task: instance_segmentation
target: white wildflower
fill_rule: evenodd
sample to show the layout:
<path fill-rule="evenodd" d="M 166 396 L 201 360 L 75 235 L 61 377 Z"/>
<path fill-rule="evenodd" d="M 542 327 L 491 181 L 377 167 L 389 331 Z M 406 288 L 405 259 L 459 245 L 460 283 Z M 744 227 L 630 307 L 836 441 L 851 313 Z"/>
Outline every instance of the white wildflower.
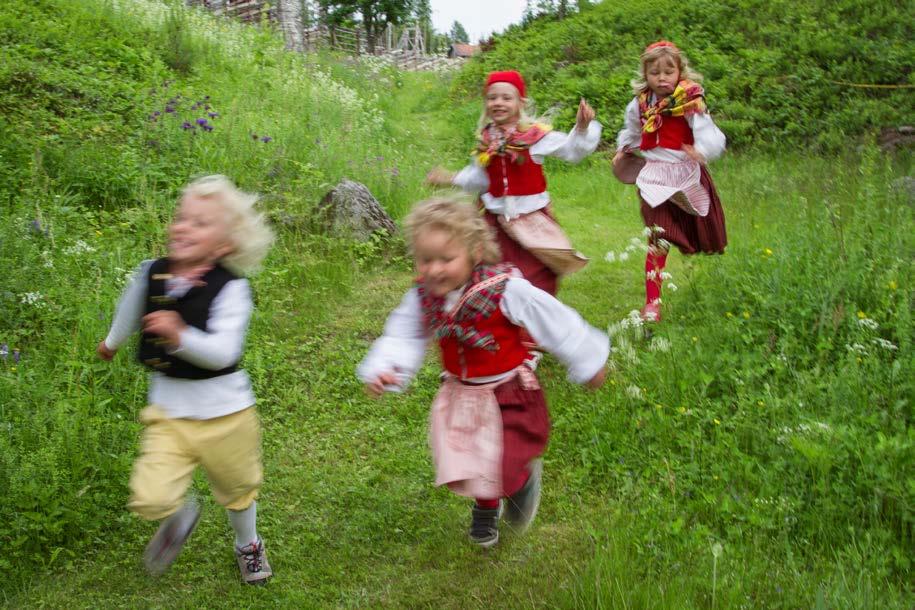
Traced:
<path fill-rule="evenodd" d="M 678 286 L 671 282 L 666 285 L 666 286 L 668 290 L 675 292 L 678 290 Z"/>
<path fill-rule="evenodd" d="M 635 399 L 640 399 L 642 396 L 642 390 L 638 387 L 634 385 L 629 385 L 626 389 L 627 395 Z"/>
<path fill-rule="evenodd" d="M 865 346 L 859 343 L 854 343 L 852 344 L 846 344 L 846 348 L 849 352 L 861 355 L 866 355 L 867 351 Z"/>
<path fill-rule="evenodd" d="M 44 304 L 43 296 L 38 292 L 27 292 L 19 295 L 21 304 L 24 304 L 34 306 L 38 308 L 44 307 L 45 303 Z"/>
<path fill-rule="evenodd" d="M 653 232 L 653 228 L 648 227 L 644 227 L 642 231 L 642 235 L 645 237 L 650 237 L 654 231 Z"/>
<path fill-rule="evenodd" d="M 655 336 L 649 346 L 649 351 L 668 352 L 671 347 L 671 343 L 666 337 Z"/>
<path fill-rule="evenodd" d="M 870 318 L 865 317 L 858 320 L 859 325 L 870 330 L 876 330 L 879 328 L 879 324 L 874 320 Z"/>
<path fill-rule="evenodd" d="M 889 341 L 882 338 L 876 338 L 871 341 L 880 347 L 889 351 L 894 351 L 898 349 L 896 345 Z"/>
<path fill-rule="evenodd" d="M 605 255 L 604 259 L 608 262 L 615 262 L 616 258 L 616 254 L 612 251 L 608 251 Z"/>
<path fill-rule="evenodd" d="M 662 281 L 667 281 L 671 279 L 672 279 L 672 275 L 669 273 L 665 271 L 660 271 L 660 276 Z"/>
<path fill-rule="evenodd" d="M 665 250 L 669 250 L 671 243 L 667 240 L 662 238 L 657 240 L 657 245 L 661 248 Z"/>
<path fill-rule="evenodd" d="M 76 255 L 95 252 L 97 249 L 80 239 L 75 241 L 72 245 L 64 249 L 64 253 L 68 255 Z"/>
<path fill-rule="evenodd" d="M 653 281 L 657 279 L 658 274 L 657 270 L 653 269 L 647 272 L 646 273 L 646 279 L 650 281 Z"/>
<path fill-rule="evenodd" d="M 622 262 L 628 260 L 629 256 L 629 252 L 621 252 L 619 255 L 619 260 Z"/>

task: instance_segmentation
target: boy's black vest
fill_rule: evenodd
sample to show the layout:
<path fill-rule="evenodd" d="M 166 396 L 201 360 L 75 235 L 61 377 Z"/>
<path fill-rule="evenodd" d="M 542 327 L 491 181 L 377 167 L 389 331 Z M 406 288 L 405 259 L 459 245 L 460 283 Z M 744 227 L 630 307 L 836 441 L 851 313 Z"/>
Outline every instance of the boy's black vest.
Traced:
<path fill-rule="evenodd" d="M 218 264 L 201 277 L 201 285 L 194 286 L 183 296 L 177 299 L 166 295 L 166 280 L 170 277 L 168 260 L 164 258 L 153 262 L 149 269 L 147 280 L 147 293 L 143 315 L 160 310 L 172 310 L 178 312 L 186 324 L 207 332 L 207 322 L 212 302 L 225 285 L 238 277 Z M 206 379 L 228 374 L 237 370 L 237 362 L 228 367 L 218 370 L 211 370 L 198 367 L 176 356 L 170 355 L 165 351 L 161 337 L 144 332 L 141 336 L 138 354 L 140 362 L 150 368 L 171 377 L 190 379 Z"/>

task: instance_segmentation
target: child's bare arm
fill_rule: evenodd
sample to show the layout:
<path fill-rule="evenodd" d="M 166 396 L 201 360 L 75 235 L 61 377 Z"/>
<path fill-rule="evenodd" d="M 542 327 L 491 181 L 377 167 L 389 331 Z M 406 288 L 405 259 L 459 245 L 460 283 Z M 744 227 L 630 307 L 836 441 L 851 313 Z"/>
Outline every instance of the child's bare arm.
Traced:
<path fill-rule="evenodd" d="M 427 173 L 426 180 L 427 184 L 435 186 L 451 186 L 456 173 L 454 173 L 440 166 L 435 167 Z"/>

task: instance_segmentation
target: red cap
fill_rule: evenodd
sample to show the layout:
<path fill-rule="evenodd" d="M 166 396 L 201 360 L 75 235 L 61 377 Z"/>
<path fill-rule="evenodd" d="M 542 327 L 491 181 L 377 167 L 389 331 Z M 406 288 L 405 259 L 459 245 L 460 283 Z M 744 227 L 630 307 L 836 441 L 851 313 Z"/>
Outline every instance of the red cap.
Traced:
<path fill-rule="evenodd" d="M 679 52 L 679 50 L 675 44 L 669 41 L 663 40 L 651 44 L 646 47 L 644 53 L 660 47 L 670 47 L 675 51 Z"/>
<path fill-rule="evenodd" d="M 489 88 L 492 84 L 499 82 L 503 82 L 511 84 L 519 91 L 520 97 L 525 98 L 525 83 L 519 72 L 510 70 L 511 71 L 499 71 L 491 72 L 488 77 L 485 84 L 484 91 Z"/>

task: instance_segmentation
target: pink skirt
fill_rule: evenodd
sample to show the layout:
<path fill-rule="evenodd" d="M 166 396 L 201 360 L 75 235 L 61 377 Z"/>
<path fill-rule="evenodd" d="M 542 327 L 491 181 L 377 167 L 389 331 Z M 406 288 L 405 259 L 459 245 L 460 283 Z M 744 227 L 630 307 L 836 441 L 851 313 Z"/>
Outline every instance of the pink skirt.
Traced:
<path fill-rule="evenodd" d="M 727 243 L 724 214 L 718 194 L 707 168 L 700 165 L 700 186 L 708 194 L 709 204 L 707 213 L 704 217 L 688 213 L 669 200 L 655 207 L 646 202 L 640 190 L 641 213 L 646 227 L 658 226 L 665 230 L 661 234 L 652 234 L 652 240 L 663 239 L 677 246 L 681 253 L 689 255 L 697 253 L 716 254 L 723 253 Z"/>
<path fill-rule="evenodd" d="M 436 470 L 435 484 L 446 485 L 460 495 L 477 498 L 497 498 L 511 495 L 518 491 L 527 480 L 529 463 L 545 451 L 550 427 L 545 398 L 533 373 L 526 371 L 505 382 L 480 386 L 467 385 L 452 377 L 446 379 L 439 391 L 430 414 L 429 439 Z"/>
<path fill-rule="evenodd" d="M 689 214 L 704 217 L 709 213 L 710 199 L 708 192 L 701 184 L 701 166 L 698 162 L 691 160 L 675 163 L 648 160 L 639 173 L 635 183 L 643 200 L 651 207 L 658 207 L 669 200 Z"/>
<path fill-rule="evenodd" d="M 514 264 L 521 272 L 524 277 L 535 286 L 555 296 L 558 290 L 558 280 L 559 276 L 537 257 L 506 233 L 498 221 L 497 216 L 487 211 L 484 215 L 485 220 L 494 228 L 497 241 L 501 251 L 502 261 Z M 538 210 L 531 214 L 549 214 L 544 210 Z"/>

